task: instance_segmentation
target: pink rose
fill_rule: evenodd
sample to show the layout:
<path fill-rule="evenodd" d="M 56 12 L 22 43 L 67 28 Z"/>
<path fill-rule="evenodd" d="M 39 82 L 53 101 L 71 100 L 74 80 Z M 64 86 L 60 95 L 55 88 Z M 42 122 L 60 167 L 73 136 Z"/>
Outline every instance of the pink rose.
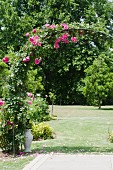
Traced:
<path fill-rule="evenodd" d="M 50 24 L 49 28 L 53 29 L 57 27 L 55 25 L 51 25 Z"/>
<path fill-rule="evenodd" d="M 64 27 L 64 30 L 68 30 L 68 25 L 64 23 L 63 23 L 60 25 Z"/>
<path fill-rule="evenodd" d="M 32 103 L 32 101 L 28 101 L 28 104 L 31 105 Z"/>
<path fill-rule="evenodd" d="M 67 39 L 68 38 L 68 34 L 63 34 L 61 38 L 63 39 L 61 40 Z"/>
<path fill-rule="evenodd" d="M 25 57 L 23 60 L 23 62 L 27 62 Z"/>
<path fill-rule="evenodd" d="M 33 29 L 32 32 L 35 33 L 36 33 L 36 29 Z"/>
<path fill-rule="evenodd" d="M 70 43 L 69 42 L 68 39 L 65 39 L 64 42 L 66 44 Z"/>
<path fill-rule="evenodd" d="M 27 62 L 31 60 L 30 59 L 28 55 L 27 57 L 23 59 L 23 62 Z"/>
<path fill-rule="evenodd" d="M 32 93 L 28 92 L 27 91 L 27 96 L 30 97 L 34 96 L 33 95 Z"/>
<path fill-rule="evenodd" d="M 12 122 L 8 121 L 7 124 L 8 125 L 12 125 Z"/>
<path fill-rule="evenodd" d="M 4 103 L 4 100 L 3 102 L 1 98 L 0 101 L 0 105 L 1 107 Z"/>
<path fill-rule="evenodd" d="M 35 64 L 38 65 L 41 61 L 41 59 L 35 58 Z"/>
<path fill-rule="evenodd" d="M 57 43 L 58 43 L 62 41 L 62 37 L 60 37 L 54 42 Z"/>
<path fill-rule="evenodd" d="M 30 99 L 33 101 L 34 100 L 34 96 Z"/>
<path fill-rule="evenodd" d="M 1 60 L 5 63 L 8 63 L 9 62 L 9 58 L 10 57 L 6 56 Z"/>
<path fill-rule="evenodd" d="M 59 49 L 57 48 L 61 48 L 60 47 L 58 43 L 55 43 L 54 46 L 54 48 Z"/>
<path fill-rule="evenodd" d="M 36 36 L 33 36 L 29 38 L 29 42 L 30 41 L 32 45 L 37 46 L 41 46 L 41 42 L 39 42 L 39 38 L 37 34 Z"/>
<path fill-rule="evenodd" d="M 75 37 L 71 37 L 71 42 L 72 40 L 75 44 L 77 42 L 77 38 Z"/>
<path fill-rule="evenodd" d="M 26 33 L 25 36 L 28 37 L 29 35 L 29 33 Z"/>
<path fill-rule="evenodd" d="M 26 61 L 30 61 L 30 59 L 28 55 L 26 58 Z"/>
<path fill-rule="evenodd" d="M 37 45 L 40 46 L 42 45 L 41 42 L 38 42 Z"/>
<path fill-rule="evenodd" d="M 63 39 L 61 40 L 65 43 L 68 43 L 68 39 L 66 38 L 68 38 L 68 34 L 63 34 L 61 38 Z"/>
<path fill-rule="evenodd" d="M 30 42 L 33 42 L 34 40 L 34 36 L 33 36 L 29 38 Z"/>
<path fill-rule="evenodd" d="M 43 26 L 48 27 L 50 26 L 50 24 L 46 24 Z"/>

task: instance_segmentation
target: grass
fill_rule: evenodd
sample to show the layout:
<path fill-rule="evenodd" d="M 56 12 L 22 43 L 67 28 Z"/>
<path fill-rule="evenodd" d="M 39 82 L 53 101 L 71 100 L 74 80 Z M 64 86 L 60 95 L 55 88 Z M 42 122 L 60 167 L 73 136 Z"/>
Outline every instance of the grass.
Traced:
<path fill-rule="evenodd" d="M 113 144 L 109 142 L 108 137 L 109 137 L 108 132 L 108 128 L 110 131 L 110 133 L 113 129 L 113 107 L 102 107 L 101 111 L 99 109 L 95 107 L 83 106 L 54 106 L 54 114 L 58 116 L 56 120 L 52 120 L 48 122 L 50 125 L 54 130 L 55 134 L 55 138 L 53 139 L 42 141 L 34 141 L 32 144 L 32 148 L 33 152 L 44 153 L 48 153 L 52 152 L 59 153 L 75 153 L 73 154 L 82 153 L 86 153 L 93 154 L 91 153 L 102 154 L 108 154 L 113 153 Z M 29 161 L 33 159 L 33 157 L 31 156 L 25 156 L 27 157 L 22 157 L 14 160 L 14 157 L 10 162 L 6 160 L 0 162 L 0 169 L 3 170 L 7 169 L 10 170 L 21 170 Z"/>
<path fill-rule="evenodd" d="M 31 156 L 24 156 L 19 158 L 5 159 L 5 158 L 0 161 L 0 170 L 7 170 L 5 169 L 10 170 L 22 170 L 24 166 L 30 162 L 32 159 L 33 161 L 34 156 L 33 155 Z"/>
<path fill-rule="evenodd" d="M 37 142 L 33 142 L 32 149 L 36 150 L 39 152 L 51 152 L 70 153 L 113 153 L 113 144 L 109 142 L 108 137 L 109 139 L 108 128 L 111 132 L 113 128 L 113 107 L 103 107 L 100 111 L 99 109 L 95 107 L 79 106 L 55 106 L 54 109 L 54 114 L 57 115 L 57 120 L 55 120 L 48 122 L 53 129 L 56 134 L 56 135 L 55 139 Z"/>

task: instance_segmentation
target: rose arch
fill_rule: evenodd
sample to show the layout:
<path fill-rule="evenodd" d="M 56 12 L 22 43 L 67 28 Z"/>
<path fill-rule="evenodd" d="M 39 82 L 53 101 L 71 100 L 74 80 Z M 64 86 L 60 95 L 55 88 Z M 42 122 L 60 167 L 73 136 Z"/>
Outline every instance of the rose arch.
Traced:
<path fill-rule="evenodd" d="M 92 39 L 95 39 L 101 43 L 103 38 L 107 37 L 105 33 L 98 30 L 98 28 L 87 25 L 84 25 L 76 23 L 67 25 L 68 24 L 63 23 L 59 25 L 52 25 L 46 24 L 41 28 L 33 29 L 32 32 L 28 33 L 25 35 L 28 40 L 25 45 L 21 48 L 19 52 L 15 54 L 15 58 L 11 67 L 11 73 L 9 77 L 8 84 L 8 94 L 6 97 L 5 101 L 1 100 L 0 102 L 0 106 L 2 106 L 1 110 L 2 114 L 1 119 L 1 148 L 10 151 L 14 150 L 13 151 L 14 155 L 20 148 L 21 144 L 23 144 L 23 140 L 24 132 L 26 128 L 27 116 L 27 110 L 29 109 L 29 105 L 26 101 L 26 97 L 28 93 L 27 90 L 27 73 L 30 67 L 34 65 L 36 65 L 38 70 L 38 67 L 39 69 L 41 63 L 44 63 L 47 58 L 48 55 L 53 53 L 53 55 L 56 53 L 60 64 L 61 57 L 60 59 L 59 54 L 59 53 L 66 50 L 66 48 L 69 44 L 76 47 L 78 42 L 80 38 L 84 36 L 88 36 Z M 1 60 L 7 64 L 11 65 L 10 58 L 11 57 L 6 56 Z"/>

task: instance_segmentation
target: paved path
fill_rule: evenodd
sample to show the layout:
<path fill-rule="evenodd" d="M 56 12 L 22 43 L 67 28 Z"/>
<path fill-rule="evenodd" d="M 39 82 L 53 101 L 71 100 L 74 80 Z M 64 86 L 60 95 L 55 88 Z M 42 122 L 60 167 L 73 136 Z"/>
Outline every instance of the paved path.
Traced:
<path fill-rule="evenodd" d="M 68 154 L 40 154 L 23 169 L 24 170 L 113 170 L 113 155 L 88 155 L 74 154 L 76 155 Z"/>

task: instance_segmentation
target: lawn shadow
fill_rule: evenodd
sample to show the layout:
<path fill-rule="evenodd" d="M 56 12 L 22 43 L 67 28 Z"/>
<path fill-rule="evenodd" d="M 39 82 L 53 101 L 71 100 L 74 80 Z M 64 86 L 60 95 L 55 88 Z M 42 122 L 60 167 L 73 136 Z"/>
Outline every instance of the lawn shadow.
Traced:
<path fill-rule="evenodd" d="M 113 110 L 113 108 L 101 108 L 98 110 Z"/>
<path fill-rule="evenodd" d="M 68 147 L 70 146 L 57 146 L 53 147 L 55 146 L 51 147 L 47 146 L 42 149 L 36 148 L 35 147 L 35 151 L 36 151 L 40 153 L 52 153 L 50 152 L 57 153 L 68 153 L 72 154 L 81 153 L 90 153 L 88 154 L 95 153 L 99 154 L 102 153 L 107 153 L 105 154 L 109 153 L 113 153 L 113 148 L 101 147 L 100 147 L 92 146 L 94 147 L 82 146 L 73 147 L 75 146 L 71 147 L 73 146 Z"/>

